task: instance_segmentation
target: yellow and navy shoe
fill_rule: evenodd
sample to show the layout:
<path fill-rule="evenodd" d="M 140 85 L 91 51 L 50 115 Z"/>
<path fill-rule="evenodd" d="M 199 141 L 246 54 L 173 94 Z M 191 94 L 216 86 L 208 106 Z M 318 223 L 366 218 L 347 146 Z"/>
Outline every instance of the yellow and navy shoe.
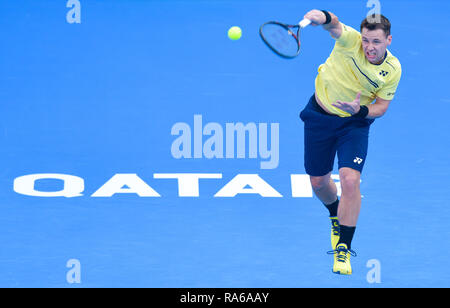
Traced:
<path fill-rule="evenodd" d="M 350 275 L 352 274 L 352 270 L 350 260 L 350 256 L 356 256 L 356 253 L 352 250 L 348 249 L 346 244 L 345 243 L 341 243 L 336 246 L 336 249 L 329 252 L 327 253 L 332 254 L 334 254 L 334 258 L 333 273 L 344 275 Z"/>
<path fill-rule="evenodd" d="M 331 222 L 331 242 L 332 250 L 336 249 L 336 246 L 339 240 L 340 235 L 340 231 L 338 217 L 329 217 Z"/>

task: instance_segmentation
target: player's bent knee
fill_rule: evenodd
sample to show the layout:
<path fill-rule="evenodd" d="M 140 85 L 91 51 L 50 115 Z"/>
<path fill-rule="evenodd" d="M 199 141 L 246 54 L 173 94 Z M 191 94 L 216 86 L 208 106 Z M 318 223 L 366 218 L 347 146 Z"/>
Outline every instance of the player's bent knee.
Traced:
<path fill-rule="evenodd" d="M 313 190 L 320 190 L 328 186 L 328 185 L 330 181 L 330 174 L 328 174 L 324 176 L 310 176 L 310 180 Z"/>

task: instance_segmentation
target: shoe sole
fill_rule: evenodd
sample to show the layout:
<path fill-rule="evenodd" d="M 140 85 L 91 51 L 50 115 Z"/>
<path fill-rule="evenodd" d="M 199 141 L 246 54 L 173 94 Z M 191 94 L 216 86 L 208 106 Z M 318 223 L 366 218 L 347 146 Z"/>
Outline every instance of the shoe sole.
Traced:
<path fill-rule="evenodd" d="M 340 275 L 352 275 L 352 273 L 342 273 L 339 271 L 334 271 L 332 270 L 333 273 Z"/>

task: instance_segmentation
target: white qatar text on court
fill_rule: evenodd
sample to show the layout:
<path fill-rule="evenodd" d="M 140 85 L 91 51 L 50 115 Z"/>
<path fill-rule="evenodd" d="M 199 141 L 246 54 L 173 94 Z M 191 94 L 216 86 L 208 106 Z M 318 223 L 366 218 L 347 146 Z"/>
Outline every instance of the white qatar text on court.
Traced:
<path fill-rule="evenodd" d="M 83 178 L 77 176 L 65 174 L 44 173 L 42 174 L 35 174 L 25 175 L 15 178 L 13 188 L 16 193 L 27 196 L 40 197 L 62 197 L 71 198 L 84 196 L 85 182 Z M 279 191 L 257 174 L 238 174 L 226 183 L 218 182 L 217 192 L 212 196 L 216 198 L 233 197 L 240 195 L 253 195 L 263 197 L 279 198 L 284 196 L 278 192 Z M 132 173 L 116 174 L 108 180 L 91 195 L 91 197 L 112 197 L 116 195 L 124 194 L 135 195 L 141 197 L 162 197 L 157 191 L 136 174 Z M 200 197 L 200 180 L 205 181 L 220 181 L 223 176 L 221 173 L 154 173 L 153 178 L 159 180 L 173 180 L 178 185 L 178 197 Z M 290 177 L 290 194 L 292 198 L 313 198 L 313 192 L 308 174 L 291 174 L 285 177 L 287 181 Z M 47 190 L 43 191 L 36 188 L 36 183 L 40 181 L 53 181 L 52 188 L 57 187 L 59 189 Z M 336 182 L 339 197 L 341 194 L 341 189 L 339 179 L 339 175 L 334 174 L 330 177 Z"/>

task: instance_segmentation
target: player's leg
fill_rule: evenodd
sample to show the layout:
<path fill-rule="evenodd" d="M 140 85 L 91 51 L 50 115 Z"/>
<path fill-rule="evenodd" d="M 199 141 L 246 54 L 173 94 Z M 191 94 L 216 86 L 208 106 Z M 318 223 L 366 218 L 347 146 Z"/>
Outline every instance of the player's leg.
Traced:
<path fill-rule="evenodd" d="M 331 172 L 323 176 L 310 176 L 311 185 L 315 194 L 322 202 L 329 211 L 329 217 L 331 224 L 331 237 L 330 235 L 332 249 L 335 249 L 339 239 L 340 234 L 340 230 L 338 216 L 338 212 L 339 200 L 337 196 L 337 188 L 335 182 L 331 178 Z"/>
<path fill-rule="evenodd" d="M 337 138 L 331 124 L 334 118 L 323 114 L 317 111 L 317 104 L 313 96 L 308 104 L 301 114 L 301 118 L 305 122 L 304 135 L 304 163 L 306 172 L 310 176 L 310 180 L 313 190 L 316 195 L 326 206 L 334 204 L 337 200 L 337 190 L 336 185 L 331 178 L 331 172 L 333 168 L 336 151 Z M 338 214 L 336 212 L 334 216 Z"/>
<path fill-rule="evenodd" d="M 368 143 L 369 125 L 365 126 L 359 122 L 355 122 L 353 127 L 351 127 L 341 134 L 338 141 L 337 149 L 339 172 L 341 188 L 341 198 L 338 211 L 341 233 L 339 243 L 345 243 L 350 250 L 351 244 L 357 223 L 361 207 L 361 202 L 360 183 L 361 175 L 366 159 L 368 148 Z"/>
<path fill-rule="evenodd" d="M 338 210 L 339 230 L 339 238 L 336 245 L 334 255 L 335 253 L 333 268 L 333 272 L 339 274 L 348 275 L 352 275 L 352 269 L 350 261 L 350 256 L 352 255 L 351 244 L 356 229 L 356 225 L 361 206 L 360 183 L 360 172 L 350 168 L 344 167 L 339 169 L 341 188 L 342 192 Z"/>
<path fill-rule="evenodd" d="M 368 139 L 369 125 L 364 126 L 360 123 L 356 122 L 354 127 L 344 133 L 339 137 L 337 151 L 339 162 L 339 170 L 341 189 L 341 198 L 338 210 L 338 215 L 340 226 L 340 237 L 335 252 L 335 259 L 332 272 L 349 275 L 353 273 L 350 262 L 350 256 L 355 254 L 351 249 L 351 245 L 356 228 L 361 206 L 360 180 L 368 149 Z"/>
<path fill-rule="evenodd" d="M 331 241 L 332 249 L 334 249 L 339 238 L 339 223 L 337 217 L 337 213 L 339 201 L 337 195 L 337 190 L 336 185 L 331 178 L 331 172 L 333 168 L 336 151 L 336 143 L 337 139 L 335 133 L 334 124 L 338 118 L 324 114 L 321 112 L 313 94 L 308 104 L 302 112 L 300 117 L 305 123 L 304 138 L 305 146 L 304 159 L 306 172 L 310 175 L 310 179 L 313 190 L 315 194 L 322 202 L 328 210 L 330 214 L 331 228 Z"/>
<path fill-rule="evenodd" d="M 341 196 L 340 205 L 338 211 L 338 215 L 340 224 L 345 226 L 356 227 L 357 222 L 361 207 L 360 179 L 361 175 L 360 171 L 346 167 L 339 168 L 339 173 L 341 188 Z"/>
<path fill-rule="evenodd" d="M 323 176 L 310 176 L 310 181 L 314 192 L 317 197 L 325 204 L 331 204 L 335 202 L 337 198 L 337 188 L 335 182 L 331 178 L 331 172 L 330 172 Z"/>

